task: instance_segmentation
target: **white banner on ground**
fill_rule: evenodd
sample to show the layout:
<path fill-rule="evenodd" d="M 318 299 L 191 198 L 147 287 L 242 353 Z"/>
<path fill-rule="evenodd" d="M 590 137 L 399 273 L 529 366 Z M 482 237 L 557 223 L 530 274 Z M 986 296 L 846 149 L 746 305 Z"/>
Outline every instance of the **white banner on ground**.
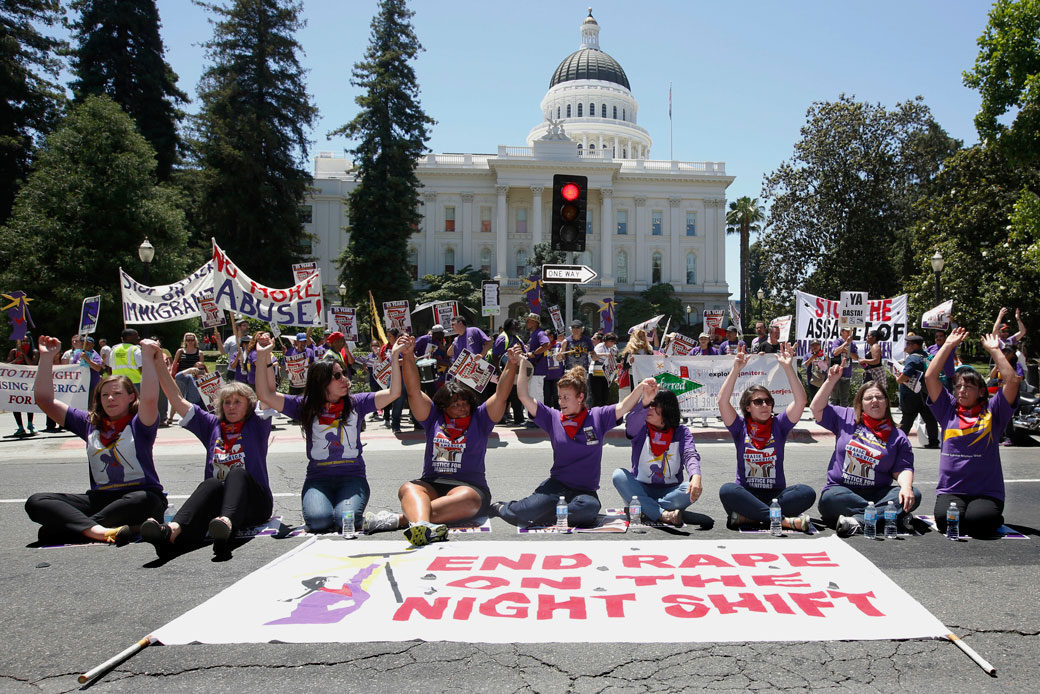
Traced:
<path fill-rule="evenodd" d="M 945 330 L 949 330 L 952 318 L 953 306 L 952 298 L 924 313 L 921 322 L 921 329 Z"/>
<path fill-rule="evenodd" d="M 199 300 L 212 294 L 213 286 L 212 262 L 208 262 L 186 278 L 169 285 L 149 286 L 138 283 L 120 267 L 120 282 L 124 324 L 152 324 L 176 321 L 199 316 L 200 312 Z"/>
<path fill-rule="evenodd" d="M 731 355 L 666 357 L 655 355 L 639 355 L 634 358 L 632 369 L 633 384 L 647 378 L 667 374 L 679 378 L 674 382 L 679 386 L 672 388 L 676 393 L 684 417 L 700 417 L 715 416 L 719 414 L 717 401 L 721 386 L 732 369 L 734 360 Z M 767 386 L 773 395 L 775 403 L 774 411 L 779 412 L 793 401 L 793 394 L 786 376 L 773 353 L 750 356 L 736 383 L 731 401 L 735 409 L 739 409 L 739 397 L 748 386 L 759 384 Z M 701 387 L 694 388 L 684 383 L 691 382 Z"/>
<path fill-rule="evenodd" d="M 252 280 L 232 262 L 214 241 L 213 246 L 214 299 L 218 305 L 243 317 L 257 318 L 274 326 L 322 326 L 324 318 L 321 278 L 318 272 L 291 287 L 282 289 L 269 288 Z"/>
<path fill-rule="evenodd" d="M 15 412 L 43 413 L 35 403 L 33 392 L 34 383 L 38 367 L 28 365 L 0 364 L 0 409 Z M 82 410 L 88 410 L 89 369 L 79 364 L 53 366 L 54 399 Z"/>
<path fill-rule="evenodd" d="M 552 542 L 473 541 L 431 545 L 417 550 L 400 541 L 345 541 L 313 538 L 152 633 L 162 644 L 368 642 L 412 640 L 503 643 L 702 642 L 884 640 L 943 637 L 949 629 L 850 545 L 835 537 L 813 539 L 757 539 L 723 543 L 712 540 L 613 542 L 582 541 Z"/>
<path fill-rule="evenodd" d="M 406 332 L 406 328 L 410 330 L 412 326 L 409 308 L 409 302 L 406 300 L 383 302 L 383 321 L 386 331 L 395 328 L 403 333 Z"/>
<path fill-rule="evenodd" d="M 883 359 L 903 360 L 907 322 L 907 294 L 891 298 L 868 300 L 867 322 L 865 327 L 851 330 L 861 356 L 868 353 L 865 342 L 867 331 L 878 330 Z M 808 352 L 811 339 L 820 339 L 826 348 L 831 341 L 839 337 L 839 327 L 838 302 L 802 292 L 796 292 L 796 328 L 797 354 L 803 358 Z"/>

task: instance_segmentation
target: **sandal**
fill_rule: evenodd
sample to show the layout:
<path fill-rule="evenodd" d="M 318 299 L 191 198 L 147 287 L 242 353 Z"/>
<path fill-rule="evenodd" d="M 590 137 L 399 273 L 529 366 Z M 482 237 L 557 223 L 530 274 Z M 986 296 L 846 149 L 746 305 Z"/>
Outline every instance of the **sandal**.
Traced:
<path fill-rule="evenodd" d="M 140 534 L 143 540 L 152 544 L 158 548 L 170 545 L 172 533 L 171 529 L 167 523 L 160 523 L 154 519 L 149 518 L 142 523 Z"/>
<path fill-rule="evenodd" d="M 216 517 L 210 521 L 208 528 L 208 532 L 213 539 L 218 542 L 228 541 L 232 534 L 232 529 L 231 522 L 227 519 L 223 517 Z"/>

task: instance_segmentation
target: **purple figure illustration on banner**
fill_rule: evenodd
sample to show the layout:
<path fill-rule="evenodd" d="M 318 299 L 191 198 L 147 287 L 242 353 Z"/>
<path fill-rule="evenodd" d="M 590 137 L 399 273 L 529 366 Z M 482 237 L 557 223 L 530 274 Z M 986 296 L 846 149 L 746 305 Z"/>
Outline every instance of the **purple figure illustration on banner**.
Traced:
<path fill-rule="evenodd" d="M 27 326 L 36 327 L 32 320 L 28 307 L 28 302 L 32 300 L 22 290 L 18 290 L 0 295 L 9 302 L 2 308 L 7 311 L 12 324 L 12 329 L 9 339 L 16 341 L 23 340 L 27 333 Z"/>
<path fill-rule="evenodd" d="M 600 309 L 599 313 L 601 322 L 601 327 L 604 333 L 614 331 L 614 301 L 612 297 L 606 297 L 599 303 Z"/>
<path fill-rule="evenodd" d="M 286 601 L 300 600 L 289 616 L 266 623 L 266 625 L 334 624 L 357 610 L 369 599 L 370 593 L 362 587 L 364 581 L 370 578 L 379 565 L 374 563 L 360 570 L 338 587 L 332 587 L 329 583 L 337 578 L 326 576 L 317 576 L 301 581 L 306 591 L 301 595 Z"/>
<path fill-rule="evenodd" d="M 542 291 L 542 283 L 540 274 L 531 274 L 521 292 L 525 296 L 530 312 L 541 315 Z"/>
<path fill-rule="evenodd" d="M 79 332 L 80 336 L 94 333 L 97 327 L 101 297 L 101 295 L 84 298 L 81 307 L 81 312 Z"/>

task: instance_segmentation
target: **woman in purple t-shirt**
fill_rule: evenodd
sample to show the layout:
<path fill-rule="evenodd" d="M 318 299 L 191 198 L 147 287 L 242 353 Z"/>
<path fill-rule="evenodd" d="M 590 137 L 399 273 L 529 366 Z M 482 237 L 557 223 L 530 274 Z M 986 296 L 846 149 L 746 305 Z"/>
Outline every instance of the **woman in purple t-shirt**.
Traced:
<path fill-rule="evenodd" d="M 739 400 L 740 414 L 733 408 L 731 401 L 736 382 L 749 357 L 742 345 L 734 356 L 734 364 L 719 392 L 718 401 L 721 418 L 733 438 L 737 455 L 737 481 L 723 484 L 718 493 L 727 514 L 727 527 L 734 529 L 744 526 L 764 527 L 769 525 L 769 507 L 772 499 L 776 499 L 781 507 L 783 528 L 809 533 L 811 529 L 810 517 L 805 512 L 816 500 L 816 492 L 806 484 L 787 485 L 784 472 L 784 454 L 787 437 L 800 418 L 807 402 L 806 393 L 793 366 L 794 350 L 789 343 L 780 343 L 776 359 L 784 371 L 793 394 L 793 400 L 779 416 L 773 413 L 774 399 L 768 387 L 758 384 L 747 387 Z"/>
<path fill-rule="evenodd" d="M 926 371 L 925 382 L 928 394 L 927 404 L 942 427 L 942 442 L 939 460 L 939 475 L 936 491 L 935 518 L 939 531 L 946 532 L 946 512 L 952 503 L 960 510 L 960 532 L 977 537 L 992 537 L 1002 524 L 1005 495 L 998 441 L 1001 433 L 1013 414 L 1011 406 L 1018 397 L 1019 379 L 1007 358 L 1001 350 L 999 336 L 992 334 L 984 336 L 981 343 L 993 360 L 1002 377 L 1003 385 L 987 402 L 987 387 L 980 374 L 969 367 L 956 369 L 952 383 L 952 394 L 943 388 L 940 378 L 945 361 L 969 334 L 962 328 L 956 328 L 951 333 Z"/>
<path fill-rule="evenodd" d="M 86 441 L 90 488 L 85 494 L 39 493 L 30 496 L 25 505 L 28 516 L 41 525 L 38 541 L 48 544 L 91 540 L 122 545 L 136 538 L 138 525 L 151 515 L 161 515 L 166 507 L 166 500 L 155 470 L 152 452 L 158 426 L 158 387 L 154 361 L 143 363 L 139 398 L 133 383 L 124 375 L 109 376 L 101 380 L 94 392 L 89 413 L 54 399 L 53 370 L 54 357 L 61 354 L 60 340 L 42 335 L 39 342 L 40 361 L 34 385 L 34 401 L 48 417 Z"/>
<path fill-rule="evenodd" d="M 553 463 L 549 478 L 541 483 L 530 496 L 520 500 L 492 503 L 492 510 L 504 520 L 514 525 L 548 524 L 554 521 L 557 501 L 562 496 L 568 504 L 569 525 L 573 527 L 594 527 L 601 506 L 597 493 L 601 472 L 602 448 L 606 436 L 643 396 L 643 382 L 636 386 L 626 398 L 616 405 L 587 408 L 587 372 L 581 365 L 568 370 L 558 382 L 557 387 L 560 410 L 551 408 L 534 400 L 529 393 L 526 358 L 520 365 L 517 391 L 522 403 L 537 425 L 548 433 L 553 450 Z"/>
<path fill-rule="evenodd" d="M 308 368 L 304 392 L 302 396 L 282 395 L 276 391 L 268 368 L 257 369 L 256 392 L 262 404 L 300 422 L 306 439 L 307 469 L 302 491 L 302 511 L 305 524 L 314 533 L 342 530 L 342 516 L 348 508 L 354 511 L 356 524 L 360 523 L 370 493 L 360 439 L 360 425 L 365 415 L 392 403 L 401 393 L 400 363 L 397 357 L 404 343 L 400 338 L 391 351 L 391 388 L 350 396 L 350 377 L 337 360 L 318 360 Z M 257 342 L 258 364 L 269 364 L 274 343 L 269 334 L 263 333 Z"/>

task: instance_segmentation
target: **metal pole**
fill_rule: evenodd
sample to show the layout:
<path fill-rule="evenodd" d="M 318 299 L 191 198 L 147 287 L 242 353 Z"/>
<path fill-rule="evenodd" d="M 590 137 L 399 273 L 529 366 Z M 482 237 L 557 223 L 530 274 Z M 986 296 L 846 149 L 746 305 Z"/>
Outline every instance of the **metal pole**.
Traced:
<path fill-rule="evenodd" d="M 569 281 L 565 286 L 565 301 L 566 305 L 565 310 L 565 330 L 570 327 L 573 320 L 572 298 L 573 294 L 573 285 Z M 568 255 L 567 263 L 573 265 L 576 261 L 576 254 L 570 252 Z"/>
<path fill-rule="evenodd" d="M 940 272 L 935 272 L 935 278 L 936 306 L 942 303 L 941 295 L 941 291 Z"/>

